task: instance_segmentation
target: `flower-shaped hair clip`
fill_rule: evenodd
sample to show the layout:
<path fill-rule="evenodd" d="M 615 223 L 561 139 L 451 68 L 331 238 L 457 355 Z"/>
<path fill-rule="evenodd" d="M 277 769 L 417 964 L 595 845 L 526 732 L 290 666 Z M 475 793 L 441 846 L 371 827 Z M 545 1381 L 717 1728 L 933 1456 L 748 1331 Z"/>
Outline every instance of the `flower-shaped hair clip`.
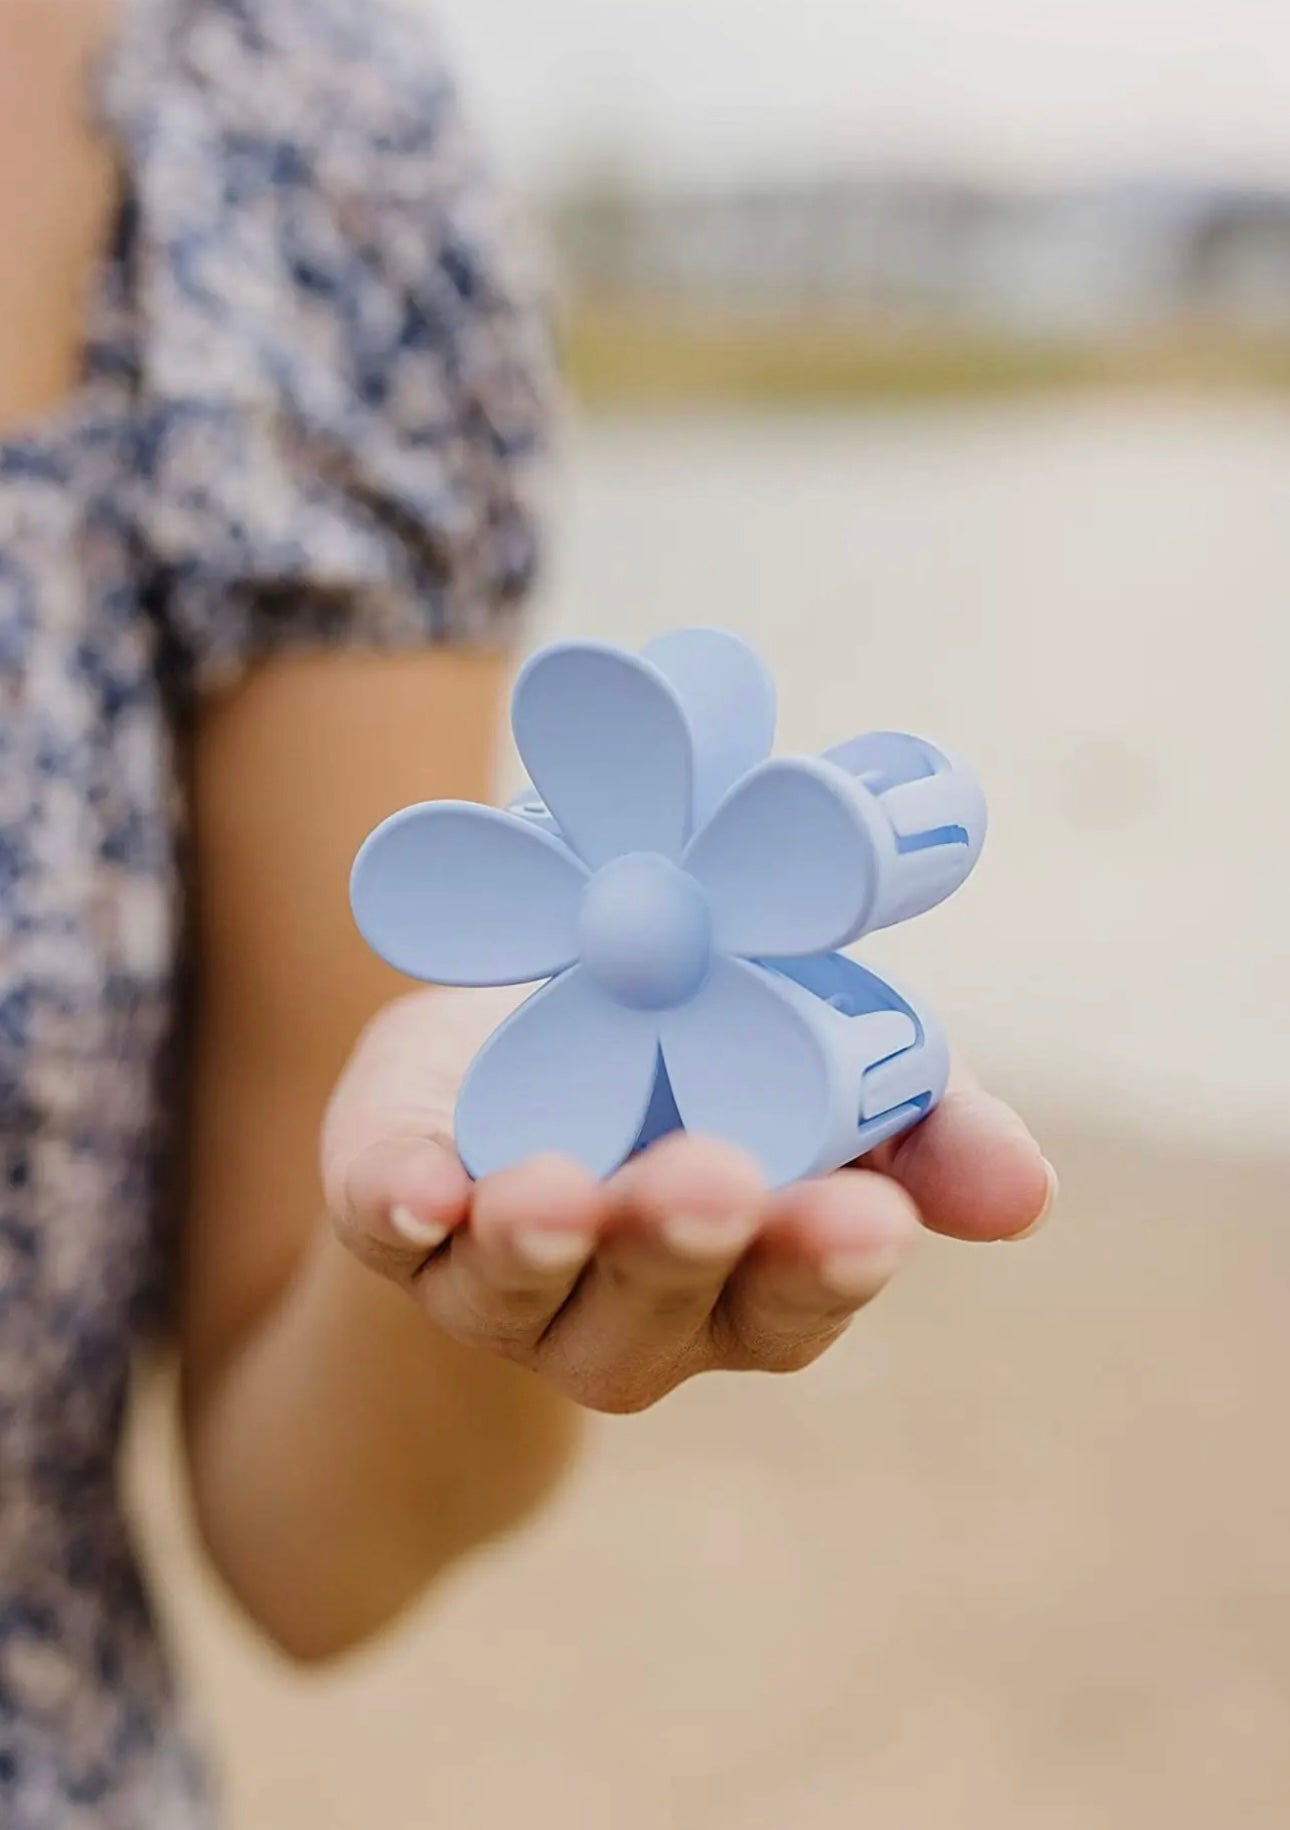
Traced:
<path fill-rule="evenodd" d="M 985 835 L 985 804 L 972 774 L 926 741 L 895 733 L 866 735 L 819 757 L 773 758 L 775 690 L 758 656 L 736 636 L 699 628 L 661 637 L 639 656 L 601 643 L 561 643 L 532 657 L 517 682 L 512 709 L 514 738 L 533 785 L 507 812 L 463 802 L 426 803 L 393 815 L 368 838 L 354 865 L 350 896 L 360 932 L 386 962 L 415 979 L 455 986 L 542 984 L 489 1039 L 469 1070 L 458 1098 L 455 1139 L 466 1168 L 477 1177 L 546 1151 L 566 1154 L 603 1177 L 655 1138 L 679 1127 L 725 1139 L 752 1153 L 775 1186 L 840 1167 L 918 1121 L 943 1095 L 948 1068 L 944 1039 L 930 1014 L 840 951 L 867 933 L 912 917 L 948 897 L 972 871 Z"/>

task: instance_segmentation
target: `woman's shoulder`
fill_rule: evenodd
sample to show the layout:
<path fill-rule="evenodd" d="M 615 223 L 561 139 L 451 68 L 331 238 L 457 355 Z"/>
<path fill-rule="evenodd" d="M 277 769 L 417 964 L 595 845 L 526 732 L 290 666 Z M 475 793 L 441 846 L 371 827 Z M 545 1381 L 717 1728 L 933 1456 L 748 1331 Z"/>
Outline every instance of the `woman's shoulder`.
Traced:
<path fill-rule="evenodd" d="M 363 90 L 354 77 L 382 71 L 395 91 L 407 89 L 447 71 L 441 39 L 428 12 L 406 0 L 118 0 L 120 11 L 115 76 L 141 76 L 154 85 L 178 74 L 196 77 L 217 94 L 227 76 L 290 66 L 290 81 L 297 91 L 343 98 L 350 117 L 363 103 Z M 243 87 L 240 99 L 251 100 Z"/>
<path fill-rule="evenodd" d="M 143 431 L 139 513 L 145 542 L 173 581 L 172 615 L 184 623 L 184 645 L 242 664 L 251 648 L 289 640 L 410 640 L 494 631 L 526 589 L 534 568 L 537 524 L 532 486 L 545 437 L 550 355 L 539 286 L 502 192 L 491 182 L 432 30 L 390 0 L 143 0 L 120 43 L 103 90 L 108 124 L 123 150 L 130 228 L 119 278 Z M 302 586 L 318 612 L 248 629 L 229 603 L 300 604 Z"/>
<path fill-rule="evenodd" d="M 126 22 L 107 64 L 101 96 L 106 125 L 120 148 L 139 242 L 145 251 L 144 267 L 167 269 L 190 294 L 220 289 L 219 273 L 238 271 L 241 311 L 251 310 L 256 289 L 284 327 L 292 306 L 334 301 L 354 327 L 352 289 L 425 299 L 455 292 L 443 329 L 495 331 L 540 306 L 541 282 L 504 190 L 496 184 L 459 97 L 450 64 L 426 15 L 400 0 L 127 0 Z"/>
<path fill-rule="evenodd" d="M 249 179 L 258 158 L 270 161 L 280 182 L 378 176 L 410 149 L 438 148 L 459 122 L 457 94 L 441 43 L 427 16 L 396 0 L 126 0 L 126 13 L 105 73 L 104 105 L 110 124 L 131 149 L 146 150 L 181 118 L 191 131 L 217 129 Z M 343 164 L 347 156 L 368 155 L 368 167 Z"/>

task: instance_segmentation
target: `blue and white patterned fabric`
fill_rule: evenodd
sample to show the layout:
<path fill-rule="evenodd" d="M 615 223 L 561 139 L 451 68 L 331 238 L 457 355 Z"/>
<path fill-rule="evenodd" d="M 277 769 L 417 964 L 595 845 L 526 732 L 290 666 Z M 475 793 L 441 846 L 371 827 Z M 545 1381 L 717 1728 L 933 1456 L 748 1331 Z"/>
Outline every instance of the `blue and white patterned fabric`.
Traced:
<path fill-rule="evenodd" d="M 183 908 L 182 750 L 197 695 L 229 684 L 259 656 L 291 647 L 386 647 L 503 637 L 528 586 L 536 557 L 532 486 L 543 432 L 546 361 L 541 316 L 434 44 L 421 22 L 367 0 L 168 0 L 132 10 L 106 64 L 98 104 L 122 157 L 122 209 L 93 303 L 84 382 L 67 406 L 24 435 L 0 441 L 0 1820 L 8 1830 L 184 1830 L 210 1821 L 210 1801 L 119 1510 L 116 1469 L 132 1352 L 164 1310 L 172 1253 L 163 1175 L 171 1144 Z"/>

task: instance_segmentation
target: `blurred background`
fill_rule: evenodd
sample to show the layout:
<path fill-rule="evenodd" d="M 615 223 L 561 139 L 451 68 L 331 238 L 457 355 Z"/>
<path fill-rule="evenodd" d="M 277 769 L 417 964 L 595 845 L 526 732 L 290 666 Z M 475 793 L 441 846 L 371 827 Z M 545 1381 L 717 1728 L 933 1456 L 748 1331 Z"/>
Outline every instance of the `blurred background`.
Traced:
<path fill-rule="evenodd" d="M 346 1670 L 297 1684 L 246 1638 L 198 1577 L 155 1414 L 142 1427 L 136 1475 L 155 1558 L 178 1578 L 174 1630 L 224 1739 L 237 1830 L 502 1830 L 947 1830 L 1283 1830 L 1290 1821 L 1290 1331 L 1290 863 L 1290 15 L 1273 0 L 750 0 L 442 0 L 438 9 L 503 162 L 555 257 L 572 389 L 554 565 L 535 637 L 577 629 L 631 642 L 689 620 L 731 625 L 761 645 L 780 680 L 784 747 L 814 749 L 875 725 L 920 729 L 974 760 L 988 785 L 995 827 L 980 874 L 957 902 L 866 951 L 934 996 L 977 1068 L 1023 1107 L 1063 1173 L 1064 1199 L 1047 1237 L 1027 1247 L 969 1250 L 930 1240 L 918 1266 L 823 1367 L 793 1382 L 710 1381 L 642 1419 L 604 1426 L 580 1480 L 540 1531 L 464 1572 L 417 1622 Z"/>

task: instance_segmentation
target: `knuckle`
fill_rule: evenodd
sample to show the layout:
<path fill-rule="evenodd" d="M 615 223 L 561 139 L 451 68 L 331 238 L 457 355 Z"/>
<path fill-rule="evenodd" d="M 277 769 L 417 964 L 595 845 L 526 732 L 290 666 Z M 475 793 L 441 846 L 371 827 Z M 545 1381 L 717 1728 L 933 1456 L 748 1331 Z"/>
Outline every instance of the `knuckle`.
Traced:
<path fill-rule="evenodd" d="M 584 1409 L 607 1416 L 626 1416 L 639 1415 L 661 1400 L 681 1379 L 677 1376 L 661 1376 L 655 1369 L 624 1366 L 570 1368 L 557 1380 L 568 1396 Z"/>
<path fill-rule="evenodd" d="M 416 1269 L 415 1261 L 410 1262 L 407 1254 L 378 1237 L 364 1224 L 351 1214 L 343 1211 L 332 1216 L 333 1233 L 341 1246 L 367 1269 L 388 1280 L 405 1285 L 409 1284 Z"/>
<path fill-rule="evenodd" d="M 533 1304 L 452 1288 L 450 1280 L 430 1274 L 421 1279 L 423 1304 L 431 1320 L 462 1345 L 529 1367 L 548 1319 L 546 1308 Z"/>
<path fill-rule="evenodd" d="M 626 1416 L 639 1415 L 653 1406 L 663 1394 L 641 1385 L 593 1379 L 571 1394 L 584 1409 L 607 1416 Z"/>
<path fill-rule="evenodd" d="M 671 1333 L 683 1325 L 697 1326 L 710 1312 L 711 1300 L 707 1293 L 698 1293 L 683 1286 L 661 1285 L 645 1292 L 640 1306 L 648 1320 Z"/>
<path fill-rule="evenodd" d="M 789 1375 L 807 1370 L 848 1331 L 852 1317 L 848 1314 L 838 1317 L 816 1318 L 812 1325 L 779 1323 L 727 1320 L 722 1343 L 725 1363 L 733 1370 L 765 1372 L 774 1375 Z"/>
<path fill-rule="evenodd" d="M 598 1279 L 605 1296 L 628 1307 L 635 1318 L 661 1324 L 699 1323 L 711 1310 L 714 1296 L 714 1278 L 700 1273 L 688 1276 L 667 1266 L 656 1266 L 648 1261 L 625 1261 L 604 1253 L 597 1267 Z"/>
<path fill-rule="evenodd" d="M 774 1375 L 787 1376 L 805 1371 L 817 1361 L 837 1337 L 833 1335 L 779 1342 L 769 1348 L 763 1360 L 766 1371 Z"/>

